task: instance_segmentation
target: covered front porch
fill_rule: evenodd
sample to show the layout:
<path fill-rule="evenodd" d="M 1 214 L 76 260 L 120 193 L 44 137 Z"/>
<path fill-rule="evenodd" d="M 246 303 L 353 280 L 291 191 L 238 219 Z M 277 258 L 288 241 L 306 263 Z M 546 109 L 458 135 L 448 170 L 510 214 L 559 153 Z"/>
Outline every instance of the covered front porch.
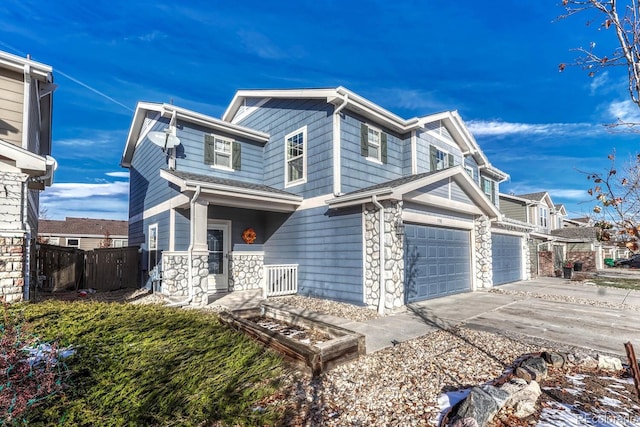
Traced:
<path fill-rule="evenodd" d="M 181 202 L 172 207 L 171 212 L 173 226 L 170 238 L 170 250 L 162 253 L 162 279 L 161 292 L 180 304 L 205 305 L 225 294 L 235 291 L 260 290 L 264 296 L 297 292 L 297 264 L 265 265 L 265 245 L 270 234 L 284 223 L 291 213 L 295 211 L 303 199 L 299 196 L 266 186 L 175 171 L 163 170 L 160 175 L 179 189 L 183 197 Z"/>

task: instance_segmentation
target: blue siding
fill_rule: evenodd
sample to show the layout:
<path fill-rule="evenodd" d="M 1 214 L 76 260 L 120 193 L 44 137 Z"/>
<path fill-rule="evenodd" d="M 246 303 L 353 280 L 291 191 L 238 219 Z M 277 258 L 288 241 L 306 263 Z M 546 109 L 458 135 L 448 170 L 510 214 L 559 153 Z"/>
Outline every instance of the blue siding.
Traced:
<path fill-rule="evenodd" d="M 232 136 L 223 132 L 215 131 L 189 123 L 179 124 L 177 134 L 181 142 L 177 149 L 176 170 L 213 176 L 217 176 L 222 178 L 239 180 L 261 184 L 263 180 L 263 144 Z M 214 167 L 204 163 L 204 134 L 214 134 L 239 143 L 241 147 L 241 170 L 228 170 Z"/>
<path fill-rule="evenodd" d="M 469 204 L 473 204 L 472 200 L 469 197 L 461 187 L 455 182 L 451 182 L 451 200 L 455 201 Z"/>
<path fill-rule="evenodd" d="M 410 133 L 402 136 L 393 133 L 378 124 L 361 118 L 350 112 L 346 112 L 341 122 L 341 169 L 342 185 L 341 192 L 346 193 L 379 183 L 399 178 L 403 176 L 404 159 L 407 140 L 410 148 Z M 361 126 L 363 122 L 379 129 L 387 135 L 387 164 L 382 164 L 369 160 L 361 155 Z"/>
<path fill-rule="evenodd" d="M 179 194 L 179 192 L 171 188 L 166 180 L 160 178 L 160 169 L 167 167 L 167 156 L 159 147 L 155 145 L 146 138 L 136 149 L 131 163 L 130 174 L 129 217 L 141 214 L 146 210 Z M 152 130 L 163 130 L 168 124 L 159 121 Z"/>
<path fill-rule="evenodd" d="M 190 244 L 190 209 L 175 209 L 175 220 L 174 225 L 175 235 L 174 240 L 175 238 L 174 247 L 175 251 L 187 251 Z"/>
<path fill-rule="evenodd" d="M 285 218 L 281 215 L 269 215 L 268 226 L 272 233 L 265 243 L 265 264 L 298 264 L 299 284 L 299 293 L 358 304 L 362 304 L 363 299 L 362 268 L 362 215 L 361 208 L 346 210 L 330 211 L 323 207 L 313 209 L 298 211 Z"/>
<path fill-rule="evenodd" d="M 285 188 L 290 192 L 301 195 L 308 198 L 332 192 L 333 179 L 332 164 L 332 119 L 333 105 L 329 104 L 322 100 L 273 99 L 269 101 L 238 124 L 269 133 L 271 138 L 264 148 L 264 184 L 279 189 L 284 189 L 285 152 L 284 139 L 286 135 L 307 125 L 307 183 Z"/>
<path fill-rule="evenodd" d="M 417 130 L 417 173 L 430 172 L 430 147 L 432 145 L 442 151 L 452 154 L 454 158 L 454 165 L 462 164 L 463 160 L 462 152 L 460 150 L 457 144 L 453 141 L 449 144 L 434 136 L 427 131 L 423 130 Z"/>
<path fill-rule="evenodd" d="M 449 184 L 448 180 L 442 180 L 426 186 L 421 188 L 415 191 L 421 193 L 427 193 L 431 195 L 442 197 L 448 199 L 449 197 Z"/>
<path fill-rule="evenodd" d="M 242 244 L 246 243 L 242 239 L 242 234 L 245 229 L 249 228 L 253 228 L 256 233 L 256 239 L 254 244 L 262 244 L 265 242 L 266 230 L 265 221 L 266 223 L 265 213 L 261 211 L 246 209 L 221 206 L 212 206 L 210 205 L 208 209 L 208 218 L 213 219 L 230 220 L 232 225 L 231 230 L 231 245 Z"/>
<path fill-rule="evenodd" d="M 473 179 L 478 185 L 479 183 L 479 170 L 477 162 L 474 160 L 472 156 L 466 156 L 464 160 L 464 165 L 467 167 L 471 168 L 473 171 Z"/>
<path fill-rule="evenodd" d="M 130 224 L 130 236 L 133 227 L 135 243 L 129 243 L 129 245 L 139 245 L 142 250 L 141 257 L 141 270 L 148 270 L 148 240 L 147 236 L 149 224 L 150 225 L 157 223 L 158 225 L 158 249 L 160 252 L 169 250 L 169 210 L 158 214 L 132 224 Z"/>
<path fill-rule="evenodd" d="M 411 138 L 411 134 L 408 134 L 406 138 L 403 141 L 403 170 L 402 174 L 405 176 L 412 175 L 412 161 Z"/>

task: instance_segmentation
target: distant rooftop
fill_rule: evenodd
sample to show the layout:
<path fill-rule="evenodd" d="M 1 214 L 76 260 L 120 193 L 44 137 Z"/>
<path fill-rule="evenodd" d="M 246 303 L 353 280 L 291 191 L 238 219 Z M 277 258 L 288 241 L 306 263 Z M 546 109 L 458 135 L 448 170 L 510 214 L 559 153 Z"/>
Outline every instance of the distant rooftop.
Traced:
<path fill-rule="evenodd" d="M 74 235 L 104 235 L 108 232 L 111 237 L 119 236 L 128 237 L 128 222 L 120 220 L 113 220 L 86 218 L 82 218 L 66 217 L 65 220 L 54 220 L 40 219 L 38 223 L 38 230 L 39 234 Z"/>

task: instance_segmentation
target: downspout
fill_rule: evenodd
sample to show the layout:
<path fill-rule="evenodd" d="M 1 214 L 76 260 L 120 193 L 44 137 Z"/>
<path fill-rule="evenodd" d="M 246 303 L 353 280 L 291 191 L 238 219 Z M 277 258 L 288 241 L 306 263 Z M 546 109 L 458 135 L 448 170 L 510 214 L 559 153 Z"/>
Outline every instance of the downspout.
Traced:
<path fill-rule="evenodd" d="M 179 307 L 190 304 L 194 297 L 193 274 L 193 268 L 192 263 L 193 259 L 193 255 L 195 227 L 195 204 L 200 195 L 201 189 L 200 185 L 197 185 L 196 190 L 190 202 L 190 244 L 187 250 L 188 254 L 188 281 L 189 295 L 187 299 L 167 305 L 170 307 Z"/>
<path fill-rule="evenodd" d="M 385 270 L 384 231 L 384 208 L 382 204 L 377 200 L 377 195 L 372 195 L 372 203 L 378 208 L 379 212 L 379 250 L 380 254 L 379 259 L 380 263 L 379 268 L 379 292 L 378 313 L 382 315 L 384 312 L 384 295 L 385 287 L 384 274 Z"/>
<path fill-rule="evenodd" d="M 31 265 L 30 266 L 31 239 L 32 231 L 28 221 L 28 186 L 29 180 L 27 180 L 23 183 L 22 208 L 22 221 L 25 234 L 25 263 L 23 283 L 23 298 L 26 302 L 29 300 L 30 288 L 30 271 Z"/>
<path fill-rule="evenodd" d="M 339 113 L 345 108 L 348 103 L 348 93 L 343 95 L 343 102 L 334 110 L 333 117 L 333 195 L 336 197 L 341 194 L 341 145 L 340 118 Z"/>

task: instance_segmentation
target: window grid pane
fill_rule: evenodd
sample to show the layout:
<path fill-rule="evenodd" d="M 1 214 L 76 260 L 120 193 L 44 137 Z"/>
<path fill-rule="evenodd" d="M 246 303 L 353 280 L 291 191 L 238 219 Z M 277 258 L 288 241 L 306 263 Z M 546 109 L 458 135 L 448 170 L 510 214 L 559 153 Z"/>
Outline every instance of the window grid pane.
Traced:
<path fill-rule="evenodd" d="M 214 165 L 218 166 L 231 167 L 231 154 L 232 148 L 231 142 L 223 139 L 215 138 L 214 147 L 215 157 L 214 161 Z"/>
<path fill-rule="evenodd" d="M 381 152 L 380 147 L 381 135 L 379 130 L 368 128 L 368 157 L 380 160 L 380 156 Z"/>
<path fill-rule="evenodd" d="M 304 179 L 304 136 L 303 131 L 297 134 L 292 136 L 287 139 L 287 182 L 293 182 Z"/>

